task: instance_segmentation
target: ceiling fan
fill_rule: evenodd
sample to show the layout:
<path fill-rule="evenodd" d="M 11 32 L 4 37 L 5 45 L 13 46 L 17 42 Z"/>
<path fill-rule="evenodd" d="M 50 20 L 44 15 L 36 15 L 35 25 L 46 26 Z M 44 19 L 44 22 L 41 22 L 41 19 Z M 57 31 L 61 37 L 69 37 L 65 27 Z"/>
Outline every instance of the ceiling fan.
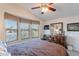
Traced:
<path fill-rule="evenodd" d="M 30 9 L 36 9 L 41 8 L 41 14 L 43 14 L 48 11 L 52 11 L 55 12 L 57 10 L 51 5 L 54 3 L 41 3 L 40 6 L 34 7 Z"/>

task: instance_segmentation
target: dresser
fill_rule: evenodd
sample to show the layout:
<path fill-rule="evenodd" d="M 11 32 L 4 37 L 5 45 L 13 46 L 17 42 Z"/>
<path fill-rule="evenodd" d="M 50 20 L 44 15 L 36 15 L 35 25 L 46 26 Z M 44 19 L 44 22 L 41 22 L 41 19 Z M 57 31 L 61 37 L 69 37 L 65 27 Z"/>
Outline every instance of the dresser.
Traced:
<path fill-rule="evenodd" d="M 53 37 L 50 37 L 52 38 L 48 40 L 51 42 L 53 42 L 61 45 L 65 47 L 66 48 L 67 48 L 66 39 L 67 38 L 63 35 L 59 34 L 60 35 L 53 35 Z"/>

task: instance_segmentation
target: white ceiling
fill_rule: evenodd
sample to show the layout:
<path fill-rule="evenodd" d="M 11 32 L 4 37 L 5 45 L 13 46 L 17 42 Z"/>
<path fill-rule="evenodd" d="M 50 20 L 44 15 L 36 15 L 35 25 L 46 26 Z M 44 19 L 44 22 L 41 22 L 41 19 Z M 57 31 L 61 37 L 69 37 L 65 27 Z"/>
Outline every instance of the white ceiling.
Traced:
<path fill-rule="evenodd" d="M 30 8 L 38 6 L 39 2 L 38 4 L 36 3 L 24 3 L 19 5 L 23 6 L 26 10 L 27 8 L 33 15 L 42 20 L 50 20 L 58 18 L 70 16 L 79 15 L 79 3 L 55 3 L 54 6 L 56 8 L 56 12 L 48 12 L 44 14 L 41 14 L 41 9 L 35 9 L 33 10 Z"/>

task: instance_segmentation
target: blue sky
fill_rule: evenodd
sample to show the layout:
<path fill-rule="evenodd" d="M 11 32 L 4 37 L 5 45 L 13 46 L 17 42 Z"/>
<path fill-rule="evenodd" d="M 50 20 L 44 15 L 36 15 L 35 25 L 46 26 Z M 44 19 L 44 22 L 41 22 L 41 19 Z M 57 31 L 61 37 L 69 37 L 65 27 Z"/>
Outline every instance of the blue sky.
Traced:
<path fill-rule="evenodd" d="M 17 22 L 13 20 L 5 20 L 6 29 L 7 28 L 11 28 L 9 27 L 13 26 L 13 28 L 17 28 Z"/>

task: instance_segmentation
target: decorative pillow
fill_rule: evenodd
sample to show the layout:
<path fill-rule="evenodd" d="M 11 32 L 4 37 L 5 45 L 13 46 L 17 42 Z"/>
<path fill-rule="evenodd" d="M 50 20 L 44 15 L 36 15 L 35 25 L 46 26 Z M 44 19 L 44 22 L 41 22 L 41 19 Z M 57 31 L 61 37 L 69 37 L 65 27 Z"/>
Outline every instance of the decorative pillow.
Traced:
<path fill-rule="evenodd" d="M 7 46 L 5 42 L 1 41 L 0 42 L 0 56 L 9 56 L 10 54 L 9 52 L 8 54 L 7 47 Z"/>

